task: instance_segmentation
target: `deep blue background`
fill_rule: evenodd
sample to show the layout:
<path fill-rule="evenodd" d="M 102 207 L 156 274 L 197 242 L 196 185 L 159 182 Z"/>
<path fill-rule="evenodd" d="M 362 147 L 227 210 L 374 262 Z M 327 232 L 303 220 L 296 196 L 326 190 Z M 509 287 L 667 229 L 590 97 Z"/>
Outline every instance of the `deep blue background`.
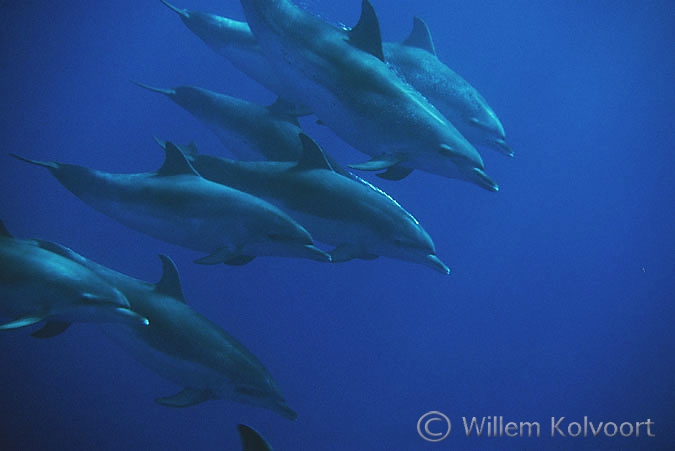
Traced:
<path fill-rule="evenodd" d="M 453 273 L 446 278 L 422 266 L 387 259 L 326 266 L 309 261 L 262 258 L 242 268 L 196 266 L 191 261 L 199 255 L 143 236 L 86 207 L 43 170 L 9 158 L 7 152 L 80 164 L 113 172 L 141 172 L 157 169 L 163 157 L 152 136 L 184 142 L 195 139 L 205 153 L 227 153 L 205 127 L 169 101 L 131 85 L 130 78 L 161 87 L 192 84 L 266 104 L 275 98 L 214 54 L 158 1 L 68 2 L 3 2 L 0 18 L 0 216 L 16 237 L 38 237 L 60 242 L 97 261 L 132 276 L 153 281 L 159 279 L 158 253 L 167 253 L 177 261 L 189 303 L 242 341 L 275 376 L 300 420 L 292 423 L 266 410 L 218 400 L 180 411 L 161 407 L 152 400 L 180 390 L 138 364 L 89 325 L 77 325 L 53 340 L 37 341 L 21 330 L 2 334 L 0 449 L 239 449 L 235 426 L 241 421 L 258 428 L 278 450 L 415 449 L 669 449 L 675 442 L 675 306 L 675 201 L 672 172 L 675 167 L 675 19 L 670 1 L 455 1 L 375 2 L 385 40 L 403 40 L 415 14 L 425 19 L 433 33 L 439 57 L 478 88 L 500 116 L 517 157 L 510 159 L 482 149 L 488 173 L 502 185 L 496 195 L 469 184 L 417 172 L 399 184 L 369 177 L 400 201 L 428 230 Z M 656 438 L 549 438 L 551 415 L 581 422 L 585 414 L 591 421 L 654 421 Z M 541 438 L 464 438 L 461 417 L 503 415 L 506 421 L 539 421 L 543 427 Z M 430 409 L 444 411 L 454 423 L 452 435 L 440 444 L 426 444 L 415 431 L 418 418 Z M 305 0 L 303 5 L 334 23 L 356 23 L 360 1 Z M 344 163 L 367 158 L 306 119 L 307 131 Z M 176 5 L 244 19 L 238 1 L 176 0 Z"/>

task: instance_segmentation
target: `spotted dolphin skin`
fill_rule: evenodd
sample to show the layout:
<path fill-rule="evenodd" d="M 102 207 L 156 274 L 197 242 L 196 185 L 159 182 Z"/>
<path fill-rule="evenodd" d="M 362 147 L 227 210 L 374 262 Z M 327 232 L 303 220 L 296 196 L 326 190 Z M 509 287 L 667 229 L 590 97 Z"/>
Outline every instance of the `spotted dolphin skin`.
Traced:
<path fill-rule="evenodd" d="M 46 325 L 30 335 L 39 338 L 50 338 L 66 330 L 71 323 L 76 321 L 89 322 L 117 322 L 130 323 L 142 329 L 148 325 L 148 319 L 130 310 L 129 302 L 121 292 L 88 269 L 41 246 L 41 242 L 36 240 L 19 240 L 12 237 L 0 221 L 0 316 L 12 318 L 10 322 L 0 325 L 0 330 L 9 330 L 32 325 L 44 321 Z"/>
<path fill-rule="evenodd" d="M 318 118 L 344 140 L 359 150 L 374 157 L 370 162 L 352 167 L 364 170 L 385 170 L 384 178 L 402 179 L 415 169 L 471 181 L 491 191 L 498 191 L 498 186 L 485 173 L 482 159 L 476 150 L 438 110 L 413 88 L 402 80 L 385 64 L 378 21 L 371 4 L 364 0 L 361 17 L 357 25 L 349 31 L 331 25 L 303 10 L 288 0 L 241 0 L 248 24 L 267 58 L 293 98 L 310 108 Z"/>
<path fill-rule="evenodd" d="M 444 274 L 449 274 L 450 270 L 436 255 L 434 243 L 419 222 L 390 196 L 362 179 L 347 173 L 326 154 L 307 135 L 301 134 L 302 155 L 298 162 L 248 162 L 236 161 L 214 156 L 198 154 L 195 147 L 183 148 L 191 164 L 207 179 L 258 196 L 281 208 L 304 226 L 317 241 L 336 246 L 331 253 L 333 262 L 343 262 L 356 258 L 371 260 L 381 256 L 417 263 L 430 267 Z"/>
<path fill-rule="evenodd" d="M 163 271 L 160 281 L 154 284 L 133 278 L 91 261 L 70 249 L 54 243 L 45 243 L 56 254 L 89 270 L 124 293 L 134 311 L 148 318 L 149 326 L 107 324 L 102 326 L 105 333 L 129 352 L 140 362 L 164 378 L 184 388 L 177 395 L 156 399 L 159 404 L 170 407 L 187 407 L 209 400 L 224 399 L 263 407 L 294 420 L 298 415 L 288 407 L 275 380 L 256 357 L 237 340 L 217 325 L 193 310 L 186 303 L 176 267 L 169 257 L 160 255 Z"/>
<path fill-rule="evenodd" d="M 200 88 L 188 86 L 181 86 L 171 89 L 158 89 L 137 82 L 137 85 L 154 92 L 163 94 L 207 125 L 217 136 L 223 145 L 229 149 L 240 160 L 254 160 L 265 159 L 275 161 L 296 161 L 299 157 L 302 147 L 298 136 L 301 130 L 295 115 L 284 113 L 285 106 L 280 105 L 281 100 L 267 108 L 247 101 Z"/>
<path fill-rule="evenodd" d="M 474 87 L 438 59 L 429 29 L 423 20 L 415 17 L 410 35 L 401 43 L 384 43 L 383 47 L 385 59 L 396 72 L 423 95 L 473 144 L 489 146 L 509 156 L 513 156 L 513 152 L 506 142 L 504 128 L 494 111 Z"/>
<path fill-rule="evenodd" d="M 305 229 L 276 207 L 252 195 L 206 180 L 199 175 L 174 145 L 169 143 L 166 148 L 166 160 L 156 173 L 114 174 L 94 170 L 79 166 L 50 162 L 42 162 L 15 156 L 21 160 L 47 168 L 60 183 L 88 205 L 131 228 L 158 239 L 209 254 L 196 262 L 203 264 L 215 264 L 244 265 L 257 256 L 293 256 L 328 262 L 331 257 L 313 245 L 312 238 Z"/>

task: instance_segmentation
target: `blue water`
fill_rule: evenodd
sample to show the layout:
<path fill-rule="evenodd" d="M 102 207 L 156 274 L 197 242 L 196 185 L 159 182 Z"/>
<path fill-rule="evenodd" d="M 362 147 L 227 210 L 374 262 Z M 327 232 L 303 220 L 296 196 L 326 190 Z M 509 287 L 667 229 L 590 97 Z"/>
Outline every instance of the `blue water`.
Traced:
<path fill-rule="evenodd" d="M 240 449 L 235 424 L 255 426 L 278 450 L 549 449 L 673 449 L 675 416 L 675 193 L 673 182 L 675 131 L 675 20 L 671 2 L 487 1 L 374 1 L 385 41 L 404 39 L 416 14 L 428 22 L 440 58 L 479 89 L 500 117 L 517 157 L 509 159 L 486 148 L 481 151 L 489 174 L 502 185 L 497 194 L 466 183 L 417 172 L 401 183 L 372 179 L 413 213 L 435 240 L 439 256 L 453 269 L 448 278 L 419 265 L 384 259 L 329 265 L 291 259 L 261 258 L 244 267 L 203 267 L 191 263 L 199 254 L 145 237 L 88 208 L 44 171 L 7 157 L 9 151 L 40 159 L 75 163 L 112 172 L 144 172 L 158 168 L 164 156 L 151 137 L 198 143 L 204 153 L 228 153 L 201 123 L 166 99 L 131 85 L 130 78 L 164 88 L 188 83 L 265 104 L 275 98 L 207 48 L 161 2 L 4 2 L 0 19 L 0 193 L 0 217 L 14 235 L 54 240 L 121 272 L 152 282 L 160 277 L 159 253 L 169 254 L 178 265 L 188 303 L 242 341 L 274 375 L 299 419 L 293 423 L 267 410 L 220 400 L 177 411 L 154 404 L 155 397 L 172 395 L 181 389 L 152 373 L 106 339 L 94 325 L 76 324 L 58 338 L 36 341 L 23 330 L 2 333 L 0 449 Z M 643 427 L 640 437 L 551 437 L 551 417 L 564 417 L 562 431 L 569 422 L 654 422 L 650 438 Z M 505 422 L 538 421 L 541 437 L 466 437 L 461 418 L 503 416 Z M 305 0 L 302 5 L 335 23 L 354 24 L 359 17 L 360 1 Z M 415 429 L 420 416 L 433 409 L 447 414 L 453 426 L 450 436 L 440 443 L 426 443 Z M 341 162 L 364 161 L 364 157 L 307 118 L 306 130 Z M 238 1 L 176 0 L 178 6 L 244 19 Z"/>

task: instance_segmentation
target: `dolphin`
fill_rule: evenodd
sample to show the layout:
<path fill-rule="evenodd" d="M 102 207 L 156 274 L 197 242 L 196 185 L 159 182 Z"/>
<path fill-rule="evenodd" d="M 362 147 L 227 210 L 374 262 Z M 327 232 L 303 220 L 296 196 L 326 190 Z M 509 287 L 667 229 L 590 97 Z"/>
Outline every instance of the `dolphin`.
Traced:
<path fill-rule="evenodd" d="M 203 122 L 214 132 L 225 147 L 229 148 L 238 159 L 249 160 L 265 159 L 276 161 L 294 161 L 298 159 L 302 147 L 298 135 L 301 130 L 296 116 L 285 112 L 286 108 L 282 105 L 283 101 L 279 100 L 267 108 L 247 101 L 195 87 L 181 86 L 171 89 L 158 89 L 139 83 L 135 83 L 140 87 L 163 94 Z"/>
<path fill-rule="evenodd" d="M 424 96 L 473 144 L 489 146 L 509 156 L 513 156 L 513 152 L 506 142 L 504 129 L 495 112 L 475 88 L 437 58 L 434 44 L 427 26 L 422 19 L 415 17 L 413 21 L 413 28 L 409 36 L 402 43 L 383 43 L 384 56 L 390 67 Z"/>
<path fill-rule="evenodd" d="M 18 159 L 47 168 L 59 182 L 89 206 L 133 229 L 158 239 L 184 247 L 209 253 L 195 262 L 202 264 L 244 265 L 258 256 L 293 256 L 328 262 L 330 256 L 314 246 L 310 234 L 300 225 L 276 207 L 255 196 L 206 180 L 197 173 L 178 148 L 169 142 L 166 147 L 166 160 L 156 173 L 114 174 L 89 169 L 81 166 L 32 160 L 14 155 Z"/>
<path fill-rule="evenodd" d="M 353 147 L 374 157 L 369 162 L 350 167 L 363 170 L 386 170 L 381 176 L 394 180 L 405 178 L 414 168 L 449 177 L 465 179 L 491 191 L 498 191 L 498 185 L 485 173 L 482 159 L 476 150 L 441 113 L 418 92 L 399 77 L 385 64 L 378 21 L 371 4 L 364 0 L 361 17 L 356 26 L 348 31 L 331 25 L 303 10 L 288 0 L 241 0 L 248 24 L 274 69 L 285 82 L 293 97 L 311 109 L 322 122 Z"/>
<path fill-rule="evenodd" d="M 243 451 L 271 451 L 272 449 L 268 442 L 254 429 L 244 424 L 239 424 L 237 427 L 240 437 Z"/>
<path fill-rule="evenodd" d="M 504 128 L 494 111 L 476 89 L 437 58 L 433 41 L 427 26 L 422 19 L 415 17 L 410 35 L 402 43 L 382 42 L 384 59 L 393 71 L 428 99 L 458 130 L 471 144 L 489 146 L 508 156 L 513 156 L 513 152 L 506 142 Z M 279 82 L 273 67 L 265 61 L 265 57 L 247 23 L 209 13 L 205 13 L 177 8 L 162 1 L 178 14 L 189 29 L 205 42 L 217 53 L 228 58 L 234 54 L 233 64 L 243 67 L 247 64 L 255 66 L 256 71 L 241 69 L 255 80 L 264 85 L 280 96 L 288 95 L 283 83 Z M 276 82 L 273 87 L 269 82 L 270 78 Z M 225 47 L 227 52 L 219 51 Z"/>
<path fill-rule="evenodd" d="M 272 92 L 291 102 L 292 98 L 284 97 L 286 89 L 284 84 L 270 67 L 247 23 L 208 13 L 178 8 L 166 1 L 161 0 L 163 4 L 176 13 L 187 27 L 203 41 L 211 50 L 227 59 L 239 70 Z"/>
<path fill-rule="evenodd" d="M 193 310 L 186 303 L 176 267 L 169 257 L 160 254 L 163 272 L 159 282 L 154 284 L 136 279 L 94 262 L 70 249 L 55 243 L 41 242 L 42 246 L 78 265 L 88 269 L 110 284 L 115 286 L 125 295 L 134 311 L 148 318 L 149 326 L 107 324 L 102 326 L 104 333 L 129 352 L 140 362 L 164 378 L 184 388 L 176 395 L 156 399 L 159 404 L 170 407 L 187 407 L 209 400 L 222 399 L 235 401 L 267 408 L 287 418 L 295 419 L 298 415 L 287 406 L 277 383 L 257 358 L 237 340 L 217 325 Z"/>
<path fill-rule="evenodd" d="M 198 154 L 195 147 L 183 148 L 189 161 L 204 178 L 257 196 L 281 208 L 306 227 L 315 240 L 335 246 L 334 250 L 330 252 L 333 262 L 342 262 L 357 258 L 369 260 L 382 256 L 423 264 L 445 274 L 449 274 L 449 269 L 436 255 L 435 246 L 428 234 L 415 218 L 386 193 L 360 178 L 348 173 L 336 163 L 307 135 L 299 134 L 302 145 L 302 155 L 298 162 L 242 162 L 214 156 Z"/>
<path fill-rule="evenodd" d="M 121 292 L 88 269 L 47 249 L 42 249 L 36 240 L 19 240 L 11 236 L 4 225 L 0 221 L 0 316 L 15 318 L 11 321 L 0 325 L 0 330 L 7 330 L 29 326 L 45 320 L 45 326 L 30 335 L 37 338 L 49 338 L 64 332 L 73 321 L 92 322 L 121 322 L 130 324 L 141 329 L 148 325 L 148 319 L 131 310 L 129 302 Z"/>

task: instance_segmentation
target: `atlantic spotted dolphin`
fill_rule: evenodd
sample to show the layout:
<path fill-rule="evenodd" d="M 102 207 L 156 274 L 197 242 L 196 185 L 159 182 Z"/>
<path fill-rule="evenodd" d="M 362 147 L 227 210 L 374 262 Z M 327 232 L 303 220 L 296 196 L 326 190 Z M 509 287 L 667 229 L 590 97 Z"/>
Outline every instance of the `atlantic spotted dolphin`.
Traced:
<path fill-rule="evenodd" d="M 149 320 L 147 328 L 134 325 L 102 325 L 104 332 L 125 349 L 141 363 L 154 371 L 162 377 L 182 387 L 181 391 L 174 396 L 158 398 L 157 403 L 170 407 L 187 407 L 209 400 L 224 399 L 250 404 L 270 409 L 290 419 L 296 419 L 296 413 L 288 407 L 276 382 L 256 356 L 237 340 L 220 327 L 192 309 L 186 303 L 176 267 L 169 257 L 160 255 L 163 271 L 160 281 L 155 284 L 136 279 L 94 262 L 67 248 L 54 243 L 43 243 L 57 253 L 74 263 L 86 268 L 117 288 L 126 296 L 132 309 Z"/>
<path fill-rule="evenodd" d="M 327 262 L 331 258 L 313 245 L 311 236 L 304 228 L 276 207 L 263 200 L 251 195 L 202 178 L 172 143 L 166 145 L 166 158 L 161 168 L 155 173 L 113 174 L 78 166 L 53 162 L 43 162 L 16 157 L 30 163 L 46 167 L 60 183 L 88 205 L 131 228 L 158 239 L 184 247 L 208 253 L 206 257 L 200 258 L 196 263 L 240 265 L 246 264 L 257 256 L 294 256 Z"/>
<path fill-rule="evenodd" d="M 361 17 L 357 25 L 349 31 L 331 25 L 301 9 L 288 0 L 241 0 L 248 23 L 270 63 L 287 84 L 286 88 L 340 137 L 359 150 L 374 157 L 370 162 L 352 167 L 365 170 L 386 170 L 383 176 L 390 179 L 402 179 L 415 168 L 449 177 L 467 179 L 493 192 L 499 188 L 485 173 L 482 159 L 475 148 L 459 133 L 455 127 L 418 92 L 387 67 L 384 60 L 378 20 L 370 2 L 364 0 Z"/>
<path fill-rule="evenodd" d="M 148 325 L 148 319 L 130 310 L 128 299 L 117 289 L 89 269 L 60 255 L 42 247 L 38 240 L 21 240 L 13 238 L 0 221 L 0 316 L 12 318 L 10 322 L 0 325 L 0 330 L 8 330 L 32 325 L 44 321 L 46 325 L 30 335 L 39 338 L 48 338 L 63 333 L 73 321 L 94 322 L 122 322 L 132 324 L 142 330 Z"/>
<path fill-rule="evenodd" d="M 294 100 L 284 96 L 285 86 L 278 76 L 270 68 L 269 63 L 263 55 L 256 39 L 252 34 L 247 23 L 208 13 L 179 8 L 164 0 L 161 0 L 165 5 L 178 14 L 183 23 L 207 45 L 213 51 L 229 60 L 235 67 L 274 93 L 289 101 Z"/>
<path fill-rule="evenodd" d="M 513 153 L 507 143 L 503 127 L 495 112 L 477 90 L 459 75 L 437 58 L 433 41 L 427 26 L 421 19 L 414 17 L 412 32 L 402 43 L 383 42 L 383 54 L 388 66 L 414 88 L 427 98 L 472 144 L 489 146 L 511 157 Z M 192 31 L 217 53 L 229 59 L 233 54 L 232 63 L 239 67 L 254 66 L 256 71 L 242 69 L 258 82 L 266 86 L 278 95 L 288 97 L 288 91 L 275 73 L 275 68 L 265 61 L 265 57 L 247 23 L 212 14 L 176 8 L 164 2 L 173 10 L 177 12 L 188 28 Z M 269 80 L 275 80 L 274 86 L 270 85 Z M 228 51 L 221 51 L 224 47 Z"/>
<path fill-rule="evenodd" d="M 142 87 L 163 94 L 200 120 L 214 132 L 224 146 L 230 150 L 239 160 L 254 160 L 265 159 L 275 161 L 297 161 L 302 147 L 298 136 L 301 130 L 296 116 L 286 112 L 284 107 L 277 103 L 265 107 L 237 98 L 200 88 L 188 86 L 181 86 L 171 89 L 154 88 L 140 83 L 135 83 Z"/>
<path fill-rule="evenodd" d="M 432 268 L 444 274 L 450 273 L 448 267 L 437 257 L 434 244 L 428 234 L 415 218 L 386 193 L 360 178 L 346 172 L 339 166 L 307 135 L 301 133 L 302 155 L 298 162 L 250 162 L 234 161 L 220 157 L 198 154 L 195 147 L 184 148 L 187 157 L 200 174 L 210 180 L 260 197 L 281 208 L 305 227 L 316 240 L 336 247 L 331 253 L 333 262 L 342 262 L 357 258 L 369 260 L 382 256 L 418 263 Z"/>
<path fill-rule="evenodd" d="M 489 146 L 509 156 L 513 156 L 513 152 L 507 144 L 504 129 L 495 112 L 475 88 L 437 58 L 434 44 L 428 28 L 424 21 L 415 17 L 410 35 L 402 43 L 384 43 L 383 47 L 385 59 L 396 72 L 423 95 L 473 144 Z"/>

